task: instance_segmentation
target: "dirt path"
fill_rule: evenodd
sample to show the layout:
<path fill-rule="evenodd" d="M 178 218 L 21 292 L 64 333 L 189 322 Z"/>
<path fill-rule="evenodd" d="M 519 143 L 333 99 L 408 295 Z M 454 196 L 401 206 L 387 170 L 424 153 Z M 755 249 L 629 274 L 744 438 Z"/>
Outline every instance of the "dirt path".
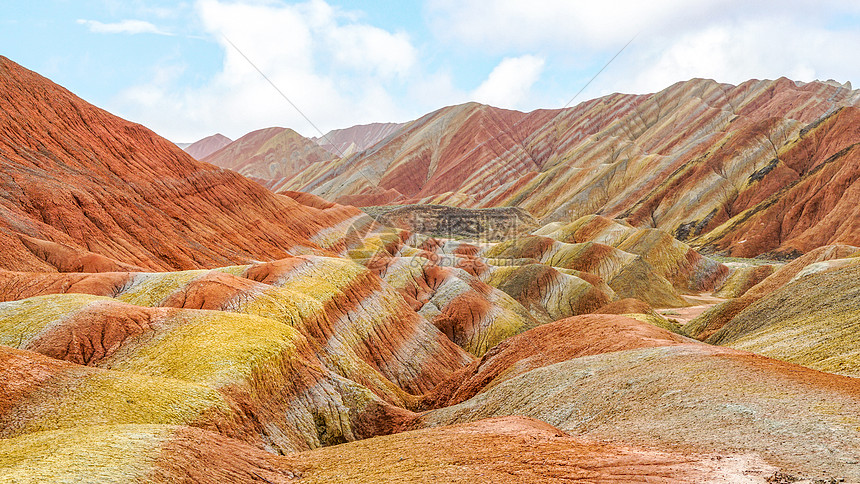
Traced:
<path fill-rule="evenodd" d="M 727 300 L 726 299 L 715 297 L 710 293 L 702 293 L 698 295 L 687 295 L 683 296 L 692 306 L 680 308 L 666 308 L 656 309 L 657 312 L 667 318 L 677 320 L 680 325 L 684 325 L 697 317 L 710 308 Z"/>

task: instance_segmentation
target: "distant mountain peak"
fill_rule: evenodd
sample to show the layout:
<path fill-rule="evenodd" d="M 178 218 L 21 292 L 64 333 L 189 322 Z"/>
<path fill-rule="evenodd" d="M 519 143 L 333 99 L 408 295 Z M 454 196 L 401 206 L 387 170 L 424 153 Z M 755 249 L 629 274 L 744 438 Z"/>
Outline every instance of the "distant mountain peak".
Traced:
<path fill-rule="evenodd" d="M 196 159 L 201 160 L 232 142 L 232 140 L 220 133 L 216 133 L 216 134 L 209 136 L 190 144 L 183 146 L 179 144 L 180 147 Z"/>

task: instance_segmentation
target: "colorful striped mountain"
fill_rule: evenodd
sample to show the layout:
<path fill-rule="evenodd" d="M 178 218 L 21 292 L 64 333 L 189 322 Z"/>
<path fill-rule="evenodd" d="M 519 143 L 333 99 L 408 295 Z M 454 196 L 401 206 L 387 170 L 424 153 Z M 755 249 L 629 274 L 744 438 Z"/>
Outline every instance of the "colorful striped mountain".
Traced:
<path fill-rule="evenodd" d="M 232 168 L 268 174 L 278 194 L 235 172 L 200 161 L 147 129 L 100 110 L 46 79 L 0 56 L 0 470 L 0 482 L 669 482 L 860 482 L 860 366 L 857 349 L 859 249 L 850 243 L 858 230 L 853 204 L 855 160 L 855 92 L 824 84 L 753 82 L 734 87 L 701 80 L 682 83 L 654 96 L 611 96 L 566 110 L 521 114 L 475 105 L 447 108 L 416 122 L 336 135 L 331 143 L 381 138 L 343 159 L 286 129 L 251 134 L 209 156 L 249 146 L 259 158 Z M 723 169 L 728 180 L 747 180 L 727 213 L 713 212 Z M 697 246 L 747 255 L 746 250 L 804 255 L 789 261 L 707 256 Z M 781 134 L 769 151 L 757 144 L 762 128 Z M 359 210 L 344 201 L 411 204 Z M 289 155 L 298 151 L 321 153 L 319 161 Z M 415 206 L 423 200 L 464 207 Z M 370 162 L 381 169 L 357 175 Z"/>

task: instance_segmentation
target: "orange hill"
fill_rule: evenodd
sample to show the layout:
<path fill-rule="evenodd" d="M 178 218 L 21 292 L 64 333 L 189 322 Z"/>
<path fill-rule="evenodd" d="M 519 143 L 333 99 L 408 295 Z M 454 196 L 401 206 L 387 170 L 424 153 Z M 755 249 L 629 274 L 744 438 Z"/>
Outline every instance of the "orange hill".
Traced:
<path fill-rule="evenodd" d="M 290 250 L 322 250 L 308 239 L 325 228 L 354 216 L 359 212 L 342 207 L 318 210 L 274 194 L 236 174 L 196 160 L 171 143 L 142 126 L 121 119 L 87 103 L 61 87 L 1 56 L 0 61 L 0 160 L 3 198 L 0 202 L 0 268 L 30 271 L 85 270 L 128 270 L 123 264 L 158 270 L 210 267 L 254 260 L 270 260 L 287 256 Z M 55 260 L 71 258 L 84 261 L 69 268 Z"/>

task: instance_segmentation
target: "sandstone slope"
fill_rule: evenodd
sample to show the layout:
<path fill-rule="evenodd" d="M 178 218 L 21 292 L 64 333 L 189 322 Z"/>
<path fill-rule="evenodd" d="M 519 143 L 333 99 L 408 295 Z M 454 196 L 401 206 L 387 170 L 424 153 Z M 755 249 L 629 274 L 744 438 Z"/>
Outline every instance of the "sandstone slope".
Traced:
<path fill-rule="evenodd" d="M 820 247 L 774 270 L 762 280 L 743 292 L 740 296 L 729 300 L 715 306 L 684 326 L 684 333 L 699 340 L 705 341 L 721 329 L 738 314 L 754 303 L 785 286 L 808 268 L 822 270 L 829 268 L 829 264 L 837 261 L 850 262 L 850 258 L 860 253 L 860 248 L 846 245 L 821 246 Z M 740 278 L 744 279 L 748 276 L 742 274 Z M 846 287 L 839 290 L 847 290 L 850 288 Z M 750 284 L 750 280 L 743 284 Z"/>
<path fill-rule="evenodd" d="M 830 265 L 807 268 L 786 285 L 751 304 L 707 339 L 708 343 L 730 346 L 832 373 L 860 377 L 860 295 L 860 288 L 856 283 L 860 278 L 860 258 L 830 260 Z"/>
<path fill-rule="evenodd" d="M 320 210 L 302 205 L 289 198 L 275 195 L 233 172 L 195 161 L 189 154 L 145 128 L 116 117 L 85 102 L 59 86 L 3 57 L 0 61 L 0 159 L 2 178 L 0 205 L 0 267 L 13 270 L 36 271 L 70 270 L 53 264 L 56 251 L 64 252 L 62 258 L 99 259 L 95 268 L 83 264 L 84 270 L 115 270 L 125 263 L 151 270 L 182 269 L 219 266 L 253 260 L 271 260 L 285 257 L 292 251 L 304 252 L 321 249 L 308 238 L 359 213 L 342 207 Z"/>
<path fill-rule="evenodd" d="M 42 482 L 183 482 L 216 483 L 226 482 L 309 483 L 373 482 L 386 483 L 419 482 L 483 482 L 488 480 L 526 483 L 569 482 L 571 477 L 590 482 L 728 482 L 753 483 L 773 474 L 773 468 L 751 456 L 733 456 L 693 455 L 603 443 L 568 436 L 547 424 L 531 419 L 518 417 L 491 419 L 471 424 L 409 432 L 385 438 L 285 456 L 276 456 L 214 433 L 186 427 L 130 425 L 89 427 L 85 434 L 71 430 L 42 432 L 0 441 L 0 482 L 20 482 L 27 480 Z M 122 458 L 127 465 L 115 465 Z"/>
<path fill-rule="evenodd" d="M 675 453 L 634 446 L 611 444 L 569 436 L 544 422 L 522 417 L 503 417 L 452 426 L 418 430 L 314 451 L 285 456 L 290 468 L 301 471 L 301 482 L 318 483 L 343 482 L 371 482 L 390 483 L 423 482 L 467 483 L 484 482 L 561 483 L 570 481 L 643 483 L 724 482 L 746 483 L 761 482 L 774 473 L 773 468 L 754 456 Z"/>

